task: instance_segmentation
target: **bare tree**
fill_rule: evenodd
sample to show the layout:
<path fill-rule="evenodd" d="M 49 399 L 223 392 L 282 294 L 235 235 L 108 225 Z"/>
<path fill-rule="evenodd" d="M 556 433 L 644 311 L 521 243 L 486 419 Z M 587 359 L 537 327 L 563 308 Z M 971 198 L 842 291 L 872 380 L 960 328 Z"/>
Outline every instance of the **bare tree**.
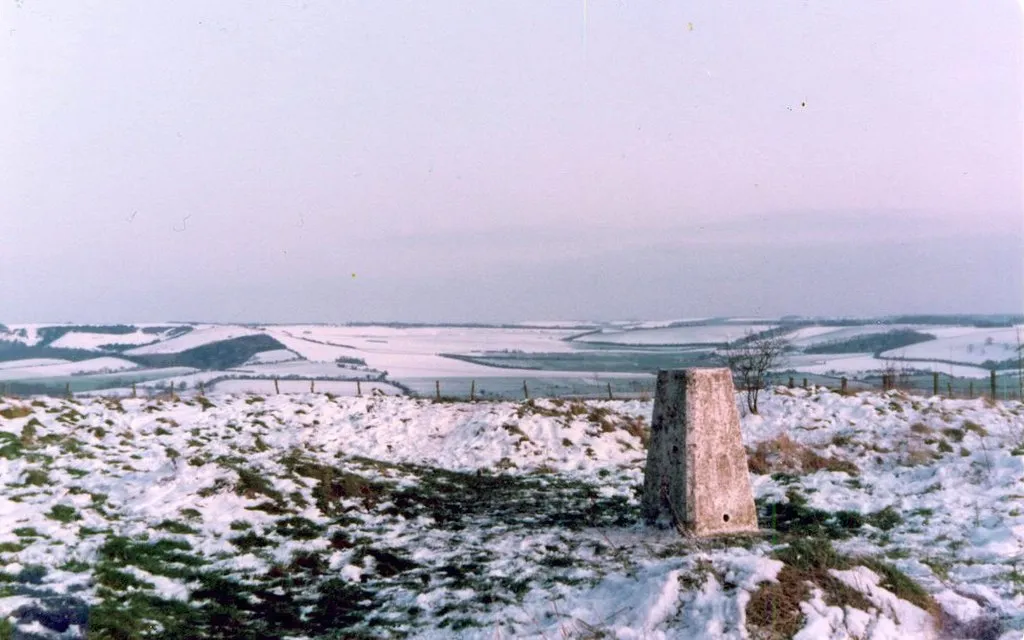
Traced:
<path fill-rule="evenodd" d="M 784 336 L 770 332 L 758 333 L 748 331 L 745 337 L 731 344 L 722 352 L 728 367 L 732 370 L 734 378 L 746 395 L 747 407 L 752 414 L 758 414 L 758 399 L 760 391 L 765 387 L 768 372 L 779 367 L 783 364 L 786 352 L 790 349 L 790 343 Z"/>

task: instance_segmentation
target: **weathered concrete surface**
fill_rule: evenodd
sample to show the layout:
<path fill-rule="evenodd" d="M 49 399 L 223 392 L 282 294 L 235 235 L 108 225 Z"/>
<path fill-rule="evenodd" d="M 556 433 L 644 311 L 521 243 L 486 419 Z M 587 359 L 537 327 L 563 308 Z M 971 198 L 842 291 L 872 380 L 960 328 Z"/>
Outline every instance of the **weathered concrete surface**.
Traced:
<path fill-rule="evenodd" d="M 756 532 L 758 528 L 745 451 L 741 439 L 739 413 L 736 405 L 731 372 L 727 369 L 689 369 L 659 372 L 652 421 L 642 506 L 645 519 L 650 523 L 665 522 L 680 525 L 693 535 L 701 536 L 732 533 Z"/>

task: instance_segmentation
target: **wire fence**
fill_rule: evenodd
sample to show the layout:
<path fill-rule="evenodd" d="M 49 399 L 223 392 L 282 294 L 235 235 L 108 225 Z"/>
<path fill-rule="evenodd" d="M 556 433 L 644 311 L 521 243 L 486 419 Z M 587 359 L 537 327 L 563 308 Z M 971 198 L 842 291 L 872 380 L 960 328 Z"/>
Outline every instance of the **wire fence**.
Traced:
<path fill-rule="evenodd" d="M 654 396 L 656 379 L 654 375 L 624 379 L 605 373 L 603 378 L 581 374 L 573 378 L 487 378 L 478 380 L 470 378 L 420 379 L 409 381 L 308 378 L 217 378 L 191 385 L 149 384 L 132 385 L 113 389 L 78 388 L 70 381 L 62 385 L 10 382 L 0 383 L 0 396 L 21 397 L 40 395 L 55 397 L 94 396 L 121 396 L 150 398 L 202 396 L 208 393 L 279 394 L 324 393 L 340 396 L 360 396 L 378 394 L 410 396 L 438 401 L 502 401 L 546 398 L 593 400 L 650 400 Z M 836 392 L 851 394 L 868 391 L 899 391 L 913 395 L 966 399 L 1022 400 L 1022 379 L 1015 373 L 993 374 L 988 378 L 964 378 L 936 372 L 931 374 L 884 374 L 862 377 L 796 373 L 772 374 L 765 379 L 762 389 L 778 387 L 814 389 L 826 388 Z"/>

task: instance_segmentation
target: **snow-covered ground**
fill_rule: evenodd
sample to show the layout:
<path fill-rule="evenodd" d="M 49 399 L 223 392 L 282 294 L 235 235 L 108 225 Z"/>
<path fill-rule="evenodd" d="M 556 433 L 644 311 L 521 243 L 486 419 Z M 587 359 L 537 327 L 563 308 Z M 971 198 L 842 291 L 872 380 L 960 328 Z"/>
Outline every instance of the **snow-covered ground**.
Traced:
<path fill-rule="evenodd" d="M 369 395 L 350 399 L 326 394 L 258 396 L 214 394 L 180 401 L 35 398 L 0 402 L 0 622 L 49 637 L 96 637 L 167 637 L 668 638 L 748 638 L 769 632 L 763 626 L 789 621 L 797 638 L 1020 638 L 1024 627 L 1024 491 L 1024 408 L 1022 404 L 780 389 L 763 397 L 761 415 L 743 417 L 743 438 L 751 454 L 751 476 L 764 537 L 699 541 L 644 526 L 637 515 L 651 402 L 442 403 Z"/>
<path fill-rule="evenodd" d="M 216 325 L 212 326 L 198 325 L 195 329 L 181 336 L 136 348 L 125 352 L 130 355 L 162 354 L 177 353 L 215 342 L 251 335 L 259 335 L 260 331 L 246 327 L 233 325 Z"/>
<path fill-rule="evenodd" d="M 9 380 L 32 379 L 62 377 L 85 374 L 124 371 L 138 368 L 137 364 L 123 359 L 112 357 L 101 357 L 82 361 L 72 362 L 62 362 L 55 364 L 36 364 L 32 366 L 14 368 L 8 367 L 0 369 L 0 380 Z"/>
<path fill-rule="evenodd" d="M 122 334 L 78 332 L 68 332 L 50 344 L 51 347 L 62 348 L 92 350 L 98 350 L 107 345 L 144 345 L 156 342 L 163 338 L 163 334 L 150 334 L 139 330 L 132 333 Z"/>
<path fill-rule="evenodd" d="M 243 366 L 247 365 L 280 363 L 285 362 L 289 362 L 300 358 L 300 356 L 294 352 L 286 349 L 278 349 L 258 353 L 252 356 Z"/>
<path fill-rule="evenodd" d="M 600 343 L 630 345 L 677 345 L 726 343 L 743 338 L 749 332 L 761 332 L 774 328 L 771 324 L 724 324 L 718 325 L 674 327 L 617 331 L 609 330 L 580 337 L 575 341 L 585 343 Z"/>
<path fill-rule="evenodd" d="M 7 326 L 10 331 L 9 333 L 0 333 L 0 339 L 13 342 L 18 342 L 29 346 L 33 346 L 39 343 L 42 339 L 37 332 L 40 328 L 52 326 L 63 326 L 59 324 L 11 324 Z"/>
<path fill-rule="evenodd" d="M 449 353 L 463 354 L 516 349 L 529 352 L 568 352 L 573 348 L 562 339 L 573 335 L 574 331 L 539 329 L 504 329 L 429 327 L 421 328 L 311 326 L 268 327 L 268 334 L 309 360 L 331 362 L 340 357 L 357 357 L 363 359 L 371 369 L 388 372 L 389 378 L 395 379 L 427 377 L 439 378 L 454 377 L 523 376 L 564 376 L 566 372 L 543 372 L 490 367 L 444 357 L 438 354 Z"/>
<path fill-rule="evenodd" d="M 859 376 L 867 374 L 876 374 L 884 372 L 890 367 L 898 371 L 904 368 L 920 371 L 933 371 L 958 377 L 975 378 L 987 378 L 990 374 L 989 370 L 979 367 L 918 360 L 910 361 L 882 358 L 878 358 L 871 354 L 864 353 L 860 354 L 837 354 L 833 355 L 803 354 L 794 355 L 787 358 L 786 366 L 809 374 Z"/>
<path fill-rule="evenodd" d="M 0 370 L 9 369 L 29 369 L 37 367 L 47 366 L 70 363 L 70 361 L 64 359 L 50 358 L 33 358 L 29 359 L 25 359 L 0 362 Z"/>
<path fill-rule="evenodd" d="M 935 327 L 927 325 L 891 324 L 866 324 L 853 326 L 815 326 L 803 327 L 788 333 L 786 337 L 794 347 L 801 348 L 811 347 L 829 343 L 841 342 L 869 335 L 899 331 L 913 330 L 922 333 L 928 333 L 934 335 Z"/>
<path fill-rule="evenodd" d="M 937 339 L 912 345 L 883 353 L 882 356 L 897 356 L 909 359 L 931 359 L 980 364 L 989 360 L 997 362 L 1017 359 L 1018 331 L 1020 339 L 1024 344 L 1024 327 L 990 329 L 978 328 L 969 331 L 959 327 L 937 336 Z"/>
<path fill-rule="evenodd" d="M 263 379 L 231 379 L 217 382 L 212 389 L 218 393 L 243 393 L 272 394 L 278 392 L 286 394 L 302 394 L 310 391 L 310 382 L 305 380 L 279 380 L 276 388 L 273 380 Z M 371 381 L 360 382 L 358 386 L 356 382 L 330 380 L 318 380 L 313 383 L 315 392 L 335 394 L 341 396 L 355 396 L 359 393 L 370 396 L 376 388 L 387 395 L 402 395 L 402 391 L 394 386 L 389 384 Z"/>

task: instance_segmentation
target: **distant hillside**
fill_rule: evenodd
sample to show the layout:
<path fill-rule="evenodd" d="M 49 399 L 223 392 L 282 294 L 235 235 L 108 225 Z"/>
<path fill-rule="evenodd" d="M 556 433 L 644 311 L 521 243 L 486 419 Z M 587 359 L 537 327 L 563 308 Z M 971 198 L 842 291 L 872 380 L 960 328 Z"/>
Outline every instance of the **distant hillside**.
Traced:
<path fill-rule="evenodd" d="M 211 343 L 176 353 L 160 353 L 140 355 L 123 355 L 124 358 L 141 365 L 151 367 L 173 367 L 180 366 L 211 370 L 235 368 L 244 364 L 257 353 L 275 350 L 286 350 L 286 346 L 266 334 L 261 334 L 240 337 Z"/>
<path fill-rule="evenodd" d="M 881 333 L 871 333 L 836 342 L 829 342 L 808 347 L 804 349 L 804 353 L 813 354 L 873 353 L 878 353 L 936 339 L 936 336 L 907 329 L 902 329 Z"/>

